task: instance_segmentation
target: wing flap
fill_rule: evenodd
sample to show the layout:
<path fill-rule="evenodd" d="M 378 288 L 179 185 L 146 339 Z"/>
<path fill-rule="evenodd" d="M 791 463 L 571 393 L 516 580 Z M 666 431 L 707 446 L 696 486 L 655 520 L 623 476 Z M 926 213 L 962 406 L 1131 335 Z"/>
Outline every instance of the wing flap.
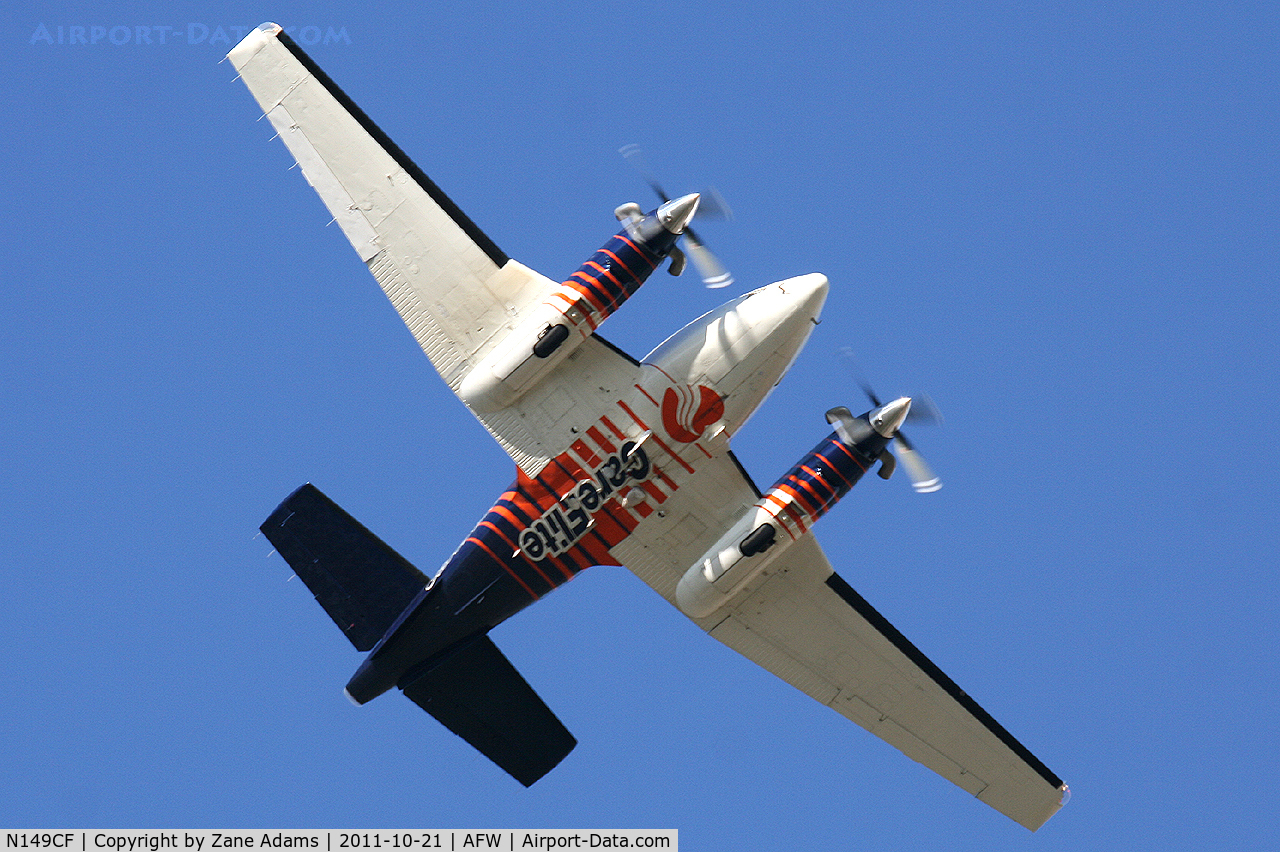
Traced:
<path fill-rule="evenodd" d="M 557 765 L 577 745 L 574 738 L 487 635 L 480 635 L 452 647 L 423 671 L 412 673 L 402 687 L 405 695 L 527 787 L 531 785 Z"/>

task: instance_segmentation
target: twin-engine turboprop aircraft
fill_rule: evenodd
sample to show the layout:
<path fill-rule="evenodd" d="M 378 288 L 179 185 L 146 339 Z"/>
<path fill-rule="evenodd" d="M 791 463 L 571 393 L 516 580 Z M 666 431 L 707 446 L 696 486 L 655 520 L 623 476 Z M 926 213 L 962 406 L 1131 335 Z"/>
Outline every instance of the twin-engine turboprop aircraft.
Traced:
<path fill-rule="evenodd" d="M 893 469 L 889 450 L 912 403 L 901 397 L 855 418 L 846 408 L 827 412 L 836 428 L 767 491 L 758 490 L 730 451 L 729 440 L 791 365 L 818 318 L 829 288 L 825 276 L 810 274 L 761 287 L 688 324 L 638 363 L 594 332 L 676 248 L 700 201 L 696 194 L 668 200 L 647 216 L 628 204 L 618 210 L 624 227 L 560 284 L 508 258 L 275 24 L 263 24 L 229 53 L 233 65 L 445 382 L 507 451 L 516 464 L 515 479 L 436 576 L 428 578 L 309 484 L 288 497 L 261 528 L 357 649 L 368 654 L 345 690 L 360 705 L 395 687 L 527 786 L 549 771 L 574 747 L 576 741 L 490 640 L 487 631 L 592 565 L 625 565 L 710 634 L 1028 828 L 1036 829 L 1061 807 L 1068 788 L 835 573 L 811 532 L 811 526 L 877 462 L 884 477 Z M 917 477 L 921 491 L 936 484 Z"/>

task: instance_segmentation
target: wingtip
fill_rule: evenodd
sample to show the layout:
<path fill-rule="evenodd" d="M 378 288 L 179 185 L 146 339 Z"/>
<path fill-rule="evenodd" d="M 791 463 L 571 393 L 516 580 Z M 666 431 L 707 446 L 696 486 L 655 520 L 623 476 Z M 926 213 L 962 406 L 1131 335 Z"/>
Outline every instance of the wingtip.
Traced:
<path fill-rule="evenodd" d="M 270 40 L 278 37 L 284 31 L 281 26 L 273 22 L 267 22 L 260 25 L 244 37 L 224 58 L 231 60 L 234 67 L 239 70 Z"/>

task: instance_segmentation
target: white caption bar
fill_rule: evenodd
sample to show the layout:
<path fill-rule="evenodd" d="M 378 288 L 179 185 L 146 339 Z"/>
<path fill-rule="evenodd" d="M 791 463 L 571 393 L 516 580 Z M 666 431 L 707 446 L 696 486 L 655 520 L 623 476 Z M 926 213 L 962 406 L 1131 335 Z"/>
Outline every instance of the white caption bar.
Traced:
<path fill-rule="evenodd" d="M 71 830 L 67 831 L 6 829 L 0 832 L 0 850 L 36 850 L 56 852 L 160 852 L 165 849 L 192 852 L 232 849 L 292 849 L 319 852 L 346 852 L 350 850 L 418 850 L 460 852 L 475 850 L 501 850 L 519 852 L 524 850 L 613 849 L 678 850 L 678 829 L 511 829 L 493 830 L 459 829 L 371 830 Z"/>

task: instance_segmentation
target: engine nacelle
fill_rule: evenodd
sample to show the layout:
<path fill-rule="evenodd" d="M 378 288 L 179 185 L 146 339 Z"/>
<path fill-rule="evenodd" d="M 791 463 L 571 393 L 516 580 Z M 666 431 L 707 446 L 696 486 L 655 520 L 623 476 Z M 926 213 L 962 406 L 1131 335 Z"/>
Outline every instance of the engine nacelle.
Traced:
<path fill-rule="evenodd" d="M 785 532 L 779 535 L 777 520 L 758 502 L 699 560 L 690 567 L 677 586 L 677 603 L 681 610 L 691 617 L 698 618 L 709 615 L 727 601 L 738 588 L 757 576 L 785 550 L 792 540 Z"/>
<path fill-rule="evenodd" d="M 574 351 L 580 343 L 592 334 L 601 317 L 592 322 L 593 308 L 576 292 L 563 284 L 553 292 L 553 297 L 539 305 L 532 314 L 492 350 L 462 381 L 458 393 L 467 405 L 477 412 L 488 413 L 509 406 Z"/>
<path fill-rule="evenodd" d="M 850 417 L 846 409 L 832 409 L 827 418 L 838 427 L 785 474 L 731 526 L 727 533 L 688 569 L 677 585 L 676 596 L 678 607 L 691 618 L 707 617 L 730 600 L 745 585 L 763 573 L 793 543 L 807 534 L 814 523 L 849 491 L 885 452 L 906 409 L 901 399 L 856 418 Z M 880 423 L 886 411 L 895 412 L 896 420 L 889 427 Z"/>
<path fill-rule="evenodd" d="M 472 369 L 461 382 L 458 393 L 474 412 L 489 413 L 513 404 L 574 351 L 609 316 L 627 300 L 671 251 L 697 207 L 697 194 L 666 202 L 650 215 L 628 223 L 571 276 L 548 293 L 546 299 Z"/>

